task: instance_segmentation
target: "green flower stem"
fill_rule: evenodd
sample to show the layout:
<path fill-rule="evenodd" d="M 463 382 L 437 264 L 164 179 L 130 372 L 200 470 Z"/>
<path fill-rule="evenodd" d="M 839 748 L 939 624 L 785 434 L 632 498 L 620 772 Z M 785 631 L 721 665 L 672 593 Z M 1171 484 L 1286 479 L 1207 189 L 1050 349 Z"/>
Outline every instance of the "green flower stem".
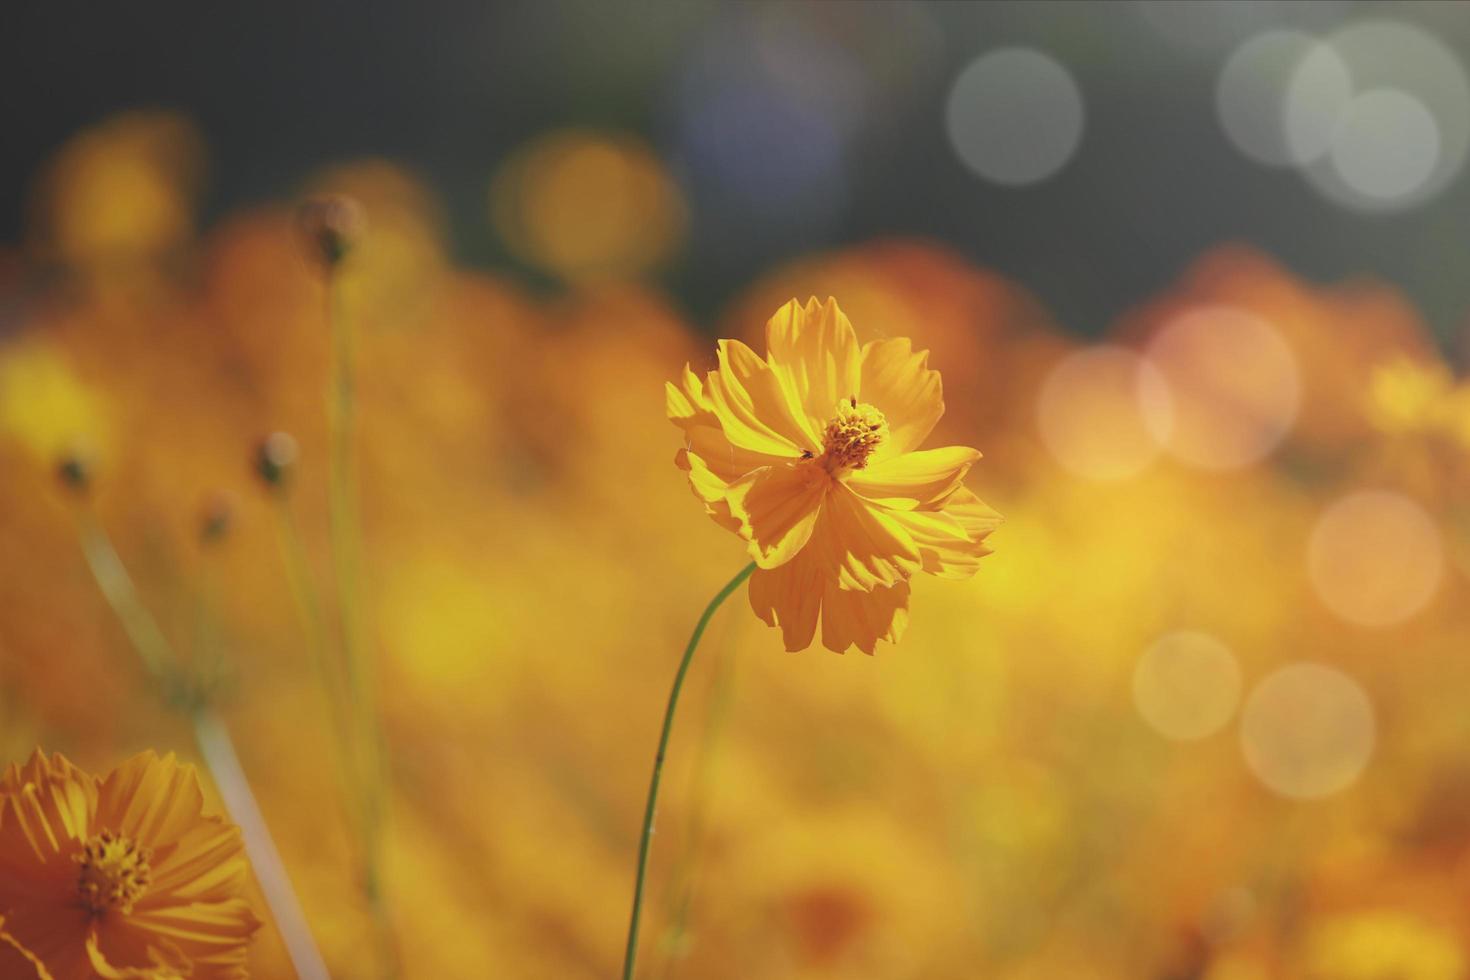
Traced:
<path fill-rule="evenodd" d="M 325 311 L 331 343 L 331 371 L 328 396 L 330 447 L 328 480 L 330 549 L 337 592 L 337 605 L 352 741 L 362 749 L 353 768 L 360 774 L 363 867 L 361 885 L 377 938 L 383 976 L 391 979 L 401 974 L 396 943 L 383 891 L 380 855 L 387 794 L 386 749 L 376 701 L 376 678 L 364 631 L 360 604 L 360 523 L 354 487 L 356 410 L 355 387 L 355 335 L 348 318 L 341 311 L 340 283 L 336 267 L 328 269 L 325 285 Z"/>
<path fill-rule="evenodd" d="M 349 810 L 348 821 L 354 825 L 355 844 L 360 848 L 365 837 L 362 827 L 355 825 L 363 816 L 360 795 L 363 791 L 360 778 L 356 773 L 358 756 L 354 747 L 350 707 L 340 664 L 335 663 L 321 595 L 314 581 L 305 546 L 284 488 L 274 487 L 272 496 L 286 577 L 300 617 L 310 658 L 322 684 L 324 697 L 328 705 L 330 726 L 333 734 L 338 780 Z M 365 863 L 365 855 L 359 855 L 358 860 Z"/>
<path fill-rule="evenodd" d="M 735 659 L 725 655 L 717 663 L 717 672 L 711 686 L 711 699 L 694 764 L 694 773 L 690 789 L 690 812 L 682 846 L 682 853 L 671 872 L 669 926 L 661 945 L 670 951 L 662 976 L 671 980 L 679 965 L 694 902 L 702 842 L 705 837 L 710 793 L 715 771 L 716 746 L 729 714 L 734 692 Z"/>
<path fill-rule="evenodd" d="M 622 976 L 624 980 L 633 980 L 647 869 L 663 766 L 681 691 L 695 651 L 714 613 L 755 570 L 755 563 L 750 563 L 739 572 L 709 602 L 698 621 L 683 654 L 675 676 L 665 712 L 649 788 L 640 840 L 634 893 Z"/>
<path fill-rule="evenodd" d="M 196 743 L 231 818 L 241 831 L 242 840 L 260 888 L 300 980 L 330 980 L 281 859 L 239 760 L 227 728 L 217 714 L 206 705 L 198 704 L 190 709 Z M 143 603 L 112 542 L 89 508 L 78 512 L 81 544 L 86 561 L 100 590 L 152 678 L 167 692 L 181 664 L 169 641 Z"/>

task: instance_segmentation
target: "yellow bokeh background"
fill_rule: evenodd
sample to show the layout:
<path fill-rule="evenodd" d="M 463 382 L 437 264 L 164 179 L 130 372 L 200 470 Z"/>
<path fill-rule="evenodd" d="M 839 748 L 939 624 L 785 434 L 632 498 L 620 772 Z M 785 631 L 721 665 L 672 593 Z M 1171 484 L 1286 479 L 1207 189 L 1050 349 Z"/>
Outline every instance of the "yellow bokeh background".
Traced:
<path fill-rule="evenodd" d="M 391 788 L 385 847 L 387 909 L 406 977 L 609 978 L 620 962 L 647 771 L 676 658 L 703 603 L 745 560 L 735 542 L 706 518 L 673 464 L 678 432 L 663 418 L 663 380 L 712 364 L 715 335 L 759 342 L 763 320 L 788 298 L 836 295 L 863 339 L 909 335 L 944 376 L 947 413 L 933 439 L 981 448 L 969 485 L 1007 518 L 972 582 L 916 581 L 909 635 L 876 655 L 787 654 L 739 596 L 720 612 L 701 649 L 675 731 L 655 839 L 641 976 L 674 978 L 1207 978 L 1211 980 L 1456 980 L 1470 963 L 1470 720 L 1464 708 L 1470 628 L 1470 388 L 1441 357 L 1412 305 L 1381 282 L 1314 283 L 1240 245 L 1211 250 L 1089 344 L 1067 333 L 1020 287 L 931 242 L 878 240 L 770 269 L 710 323 L 693 323 L 657 280 L 685 229 L 678 181 L 631 135 L 568 129 L 526 145 L 487 184 L 487 219 L 517 259 L 559 283 L 552 291 L 457 263 L 432 189 L 388 160 L 352 161 L 308 177 L 301 193 L 350 193 L 368 214 L 367 234 L 343 270 L 341 311 L 356 329 L 365 604 Z M 138 113 L 103 122 L 61 148 L 40 184 L 23 269 L 46 269 L 0 342 L 0 753 L 17 760 L 38 743 L 98 770 L 143 747 L 193 753 L 187 724 L 150 683 L 85 568 L 58 462 L 85 451 L 96 512 L 174 647 L 224 664 L 214 692 L 333 976 L 374 976 L 371 920 L 355 886 L 349 820 L 334 775 L 329 720 L 281 561 L 279 514 L 251 471 L 254 448 L 268 432 L 290 431 L 302 449 L 288 500 L 314 576 L 329 582 L 325 388 L 330 363 L 321 284 L 301 254 L 288 199 L 198 223 L 201 140 L 181 117 Z M 251 953 L 255 976 L 289 976 L 281 940 L 268 926 Z M 233 502 L 229 533 L 206 542 L 200 523 L 222 492 Z M 1205 667 L 1168 658 L 1205 647 Z"/>

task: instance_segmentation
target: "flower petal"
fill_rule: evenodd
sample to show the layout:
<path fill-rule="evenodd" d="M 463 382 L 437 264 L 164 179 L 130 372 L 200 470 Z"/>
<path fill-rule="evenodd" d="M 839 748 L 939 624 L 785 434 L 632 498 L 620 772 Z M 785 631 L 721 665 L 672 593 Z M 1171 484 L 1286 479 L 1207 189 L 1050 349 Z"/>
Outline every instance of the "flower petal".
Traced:
<path fill-rule="evenodd" d="M 726 483 L 730 483 L 752 470 L 790 458 L 790 453 L 771 455 L 736 446 L 727 438 L 719 419 L 699 377 L 686 365 L 681 386 L 666 382 L 666 411 L 668 418 L 683 430 L 686 440 L 686 448 L 700 456 L 710 471 Z"/>
<path fill-rule="evenodd" d="M 21 952 L 26 960 L 44 965 L 45 972 L 38 976 L 67 980 L 94 976 L 88 966 L 85 944 L 91 917 L 90 912 L 73 900 L 74 888 L 58 894 L 53 889 L 42 898 L 8 911 L 0 928 L 5 943 Z"/>
<path fill-rule="evenodd" d="M 146 966 L 150 962 L 172 966 L 180 973 L 192 968 L 191 976 L 201 978 L 243 978 L 249 940 L 261 925 L 245 900 L 236 898 L 225 901 L 193 903 L 135 912 L 124 922 L 106 923 L 98 931 L 96 944 L 92 947 L 94 961 L 100 959 L 118 971 L 110 975 L 99 970 L 102 976 L 132 976 L 127 970 Z M 154 976 L 153 971 L 141 975 Z"/>
<path fill-rule="evenodd" d="M 952 446 L 912 452 L 871 464 L 863 469 L 853 471 L 848 477 L 847 483 L 855 492 L 876 503 L 895 509 L 913 509 L 934 504 L 948 495 L 959 485 L 973 463 L 981 457 L 979 451 L 966 447 Z"/>
<path fill-rule="evenodd" d="M 961 579 L 970 577 L 977 570 L 979 559 L 991 551 L 984 542 L 987 535 L 1001 524 L 1002 518 L 967 489 L 962 487 L 955 490 L 938 509 L 930 510 L 892 510 L 887 515 L 906 530 L 919 546 L 925 572 L 944 578 Z"/>
<path fill-rule="evenodd" d="M 794 299 L 783 306 L 767 323 L 768 360 L 772 369 L 784 376 L 796 394 L 813 428 L 813 435 L 819 435 L 838 402 L 858 394 L 861 381 L 861 350 L 851 323 L 831 296 L 824 304 L 813 297 L 803 306 Z"/>
<path fill-rule="evenodd" d="M 874 654 L 877 640 L 897 643 L 908 623 L 909 582 L 901 581 L 892 586 L 879 587 L 867 592 L 847 590 L 829 582 L 822 595 L 822 639 L 824 647 L 843 654 L 852 644 L 869 655 Z"/>
<path fill-rule="evenodd" d="M 715 474 L 701 456 L 689 450 L 681 449 L 676 452 L 675 463 L 678 468 L 688 473 L 691 488 L 697 497 L 704 503 L 706 511 L 719 526 L 734 533 L 740 533 L 741 521 L 733 515 L 725 498 L 731 484 Z"/>
<path fill-rule="evenodd" d="M 941 380 L 938 372 L 928 368 L 928 351 L 914 352 L 909 338 L 894 338 L 870 342 L 862 348 L 860 398 L 883 412 L 888 422 L 889 438 L 874 452 L 873 463 L 917 450 L 932 431 L 944 412 Z"/>
<path fill-rule="evenodd" d="M 200 819 L 204 799 L 194 766 L 180 764 L 172 752 L 161 758 L 149 751 L 130 758 L 104 778 L 98 790 L 96 824 L 132 838 L 145 846 L 154 848 L 177 841 Z"/>
<path fill-rule="evenodd" d="M 755 571 L 750 579 L 749 598 L 756 615 L 769 626 L 781 628 L 786 651 L 799 652 L 812 646 L 819 617 L 822 624 L 822 642 L 825 647 L 841 654 L 854 644 L 871 655 L 879 638 L 896 643 L 907 623 L 908 583 L 903 580 L 891 586 L 878 586 L 867 592 L 843 589 L 825 571 L 821 559 L 810 546 L 788 563 L 776 569 Z"/>
<path fill-rule="evenodd" d="M 887 514 L 839 483 L 828 496 L 812 545 L 827 570 L 827 578 L 835 580 L 842 589 L 870 590 L 876 587 L 894 585 L 921 568 L 921 557 L 917 546 L 908 533 Z"/>
<path fill-rule="evenodd" d="M 736 340 L 722 340 L 719 344 L 719 368 L 708 375 L 705 389 L 726 438 L 734 445 L 757 452 L 789 458 L 799 457 L 804 449 L 820 448 L 820 437 L 808 419 L 787 376 L 774 370 L 749 347 Z"/>
<path fill-rule="evenodd" d="M 750 544 L 750 554 L 760 568 L 774 568 L 792 559 L 810 539 L 826 496 L 833 483 L 821 468 L 801 462 L 765 467 L 755 471 L 733 484 L 725 498 L 732 515 L 741 522 L 740 533 Z"/>
<path fill-rule="evenodd" d="M 748 595 L 753 610 L 766 625 L 781 628 L 786 651 L 797 652 L 808 648 L 813 642 L 824 588 L 820 568 L 811 548 L 806 548 L 790 561 L 774 569 L 757 569 L 749 579 Z"/>
<path fill-rule="evenodd" d="M 55 980 L 54 976 L 38 958 L 20 945 L 0 927 L 0 977 L 11 977 L 21 980 Z"/>

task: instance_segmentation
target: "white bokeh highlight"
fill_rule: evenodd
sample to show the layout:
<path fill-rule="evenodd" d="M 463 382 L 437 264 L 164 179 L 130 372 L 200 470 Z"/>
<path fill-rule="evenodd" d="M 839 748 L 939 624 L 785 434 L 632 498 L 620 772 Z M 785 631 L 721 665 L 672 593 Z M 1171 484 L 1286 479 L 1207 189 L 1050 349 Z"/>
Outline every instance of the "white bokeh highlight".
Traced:
<path fill-rule="evenodd" d="M 1216 106 L 1223 129 L 1237 149 L 1258 162 L 1273 166 L 1302 165 L 1326 153 L 1335 119 L 1352 92 L 1346 68 L 1325 45 L 1309 34 L 1287 30 L 1273 30 L 1257 35 L 1240 46 L 1225 63 L 1216 86 Z M 1310 58 L 1313 70 L 1304 73 L 1299 70 Z"/>
<path fill-rule="evenodd" d="M 1376 739 L 1376 720 L 1371 702 L 1359 684 L 1340 671 L 1319 663 L 1301 662 L 1281 667 L 1262 680 L 1250 694 L 1242 710 L 1240 728 L 1241 747 L 1248 767 L 1267 788 L 1283 796 L 1296 799 L 1315 799 L 1330 796 L 1351 786 L 1363 772 L 1372 757 Z"/>
<path fill-rule="evenodd" d="M 1037 408 L 1038 428 L 1044 444 L 1061 466 L 1080 476 L 1097 481 L 1119 481 L 1135 476 L 1160 454 L 1161 440 L 1169 432 L 1171 412 L 1167 387 L 1155 368 L 1128 348 L 1114 345 L 1100 345 L 1069 353 L 1050 370 L 1041 387 Z"/>
<path fill-rule="evenodd" d="M 1295 424 L 1301 401 L 1300 373 L 1293 351 L 1271 323 L 1249 311 L 1218 305 L 1191 307 L 1169 320 L 1152 338 L 1144 353 L 1168 385 L 1173 423 L 1164 443 L 1173 455 L 1192 466 L 1213 470 L 1230 470 L 1257 463 L 1275 449 Z"/>
<path fill-rule="evenodd" d="M 1357 21 L 1323 39 L 1349 71 L 1353 96 L 1340 106 L 1332 129 L 1329 152 L 1304 170 L 1311 185 L 1333 203 L 1361 212 L 1387 212 L 1403 210 L 1428 201 L 1450 184 L 1463 168 L 1470 145 L 1470 82 L 1458 57 L 1444 43 L 1422 28 L 1391 20 Z"/>
<path fill-rule="evenodd" d="M 1322 602 L 1341 619 L 1360 626 L 1376 628 L 1395 626 L 1420 613 L 1436 595 L 1446 571 L 1445 549 L 1437 526 L 1419 503 L 1399 493 L 1385 490 L 1360 490 L 1337 499 L 1319 516 L 1308 542 L 1308 567 L 1311 583 Z"/>
<path fill-rule="evenodd" d="M 1423 103 L 1407 93 L 1392 89 L 1376 89 L 1357 96 L 1346 107 L 1333 136 L 1330 156 L 1337 174 L 1348 188 L 1368 199 L 1390 201 L 1406 198 L 1425 186 L 1438 168 L 1442 144 L 1438 122 Z"/>
<path fill-rule="evenodd" d="M 1135 667 L 1132 682 L 1134 703 L 1142 719 L 1159 734 L 1170 740 L 1184 741 L 1201 739 L 1217 732 L 1229 722 L 1238 704 L 1242 685 L 1240 668 L 1231 650 L 1215 637 L 1197 631 L 1179 631 L 1162 636 L 1141 657 Z"/>
<path fill-rule="evenodd" d="M 1393 20 L 1356 21 L 1321 38 L 1300 31 L 1271 29 L 1243 41 L 1223 63 L 1216 85 L 1216 106 L 1222 129 L 1240 152 L 1263 165 L 1297 167 L 1314 189 L 1339 206 L 1366 213 L 1402 210 L 1427 201 L 1446 187 L 1462 169 L 1470 146 L 1470 82 L 1458 57 L 1443 42 L 1421 28 Z"/>
<path fill-rule="evenodd" d="M 1069 71 L 1051 56 L 1028 48 L 1007 48 L 989 52 L 975 59 L 958 75 L 950 91 L 945 110 L 946 133 L 959 159 L 977 176 L 1000 185 L 1019 186 L 1040 182 L 1059 171 L 1075 152 L 1083 135 L 1085 110 L 1080 90 Z"/>

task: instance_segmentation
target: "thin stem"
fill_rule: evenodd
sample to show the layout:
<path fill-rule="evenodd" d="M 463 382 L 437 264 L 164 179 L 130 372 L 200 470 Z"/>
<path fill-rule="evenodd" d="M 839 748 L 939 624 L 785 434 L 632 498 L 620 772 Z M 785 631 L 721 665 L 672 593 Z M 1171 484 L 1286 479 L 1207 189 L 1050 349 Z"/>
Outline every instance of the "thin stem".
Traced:
<path fill-rule="evenodd" d="M 329 483 L 329 532 L 348 705 L 353 730 L 351 742 L 361 748 L 354 767 L 360 778 L 362 889 L 375 928 L 385 977 L 399 975 L 397 948 L 383 894 L 379 852 L 384 818 L 387 776 L 385 747 L 376 702 L 376 682 L 362 628 L 360 605 L 360 524 L 354 488 L 354 452 L 356 419 L 354 330 L 340 309 L 340 282 L 335 268 L 328 270 L 325 282 L 325 314 L 331 341 L 331 376 L 329 386 L 328 417 L 330 434 Z"/>
<path fill-rule="evenodd" d="M 755 563 L 746 566 L 719 591 L 708 604 L 697 622 L 678 667 L 669 696 L 654 762 L 640 840 L 635 885 L 623 971 L 623 980 L 633 980 L 638 937 L 647 871 L 663 765 L 683 684 L 694 654 L 709 622 L 716 611 L 755 570 Z"/>
<path fill-rule="evenodd" d="M 320 676 L 345 764 L 349 762 L 347 722 L 344 713 L 343 681 L 332 661 L 329 634 L 320 594 L 314 582 L 304 544 L 289 503 L 284 494 L 277 492 L 274 497 L 279 537 L 288 585 L 296 605 L 313 664 Z"/>
<path fill-rule="evenodd" d="M 216 784 L 232 821 L 241 829 L 242 840 L 268 906 L 296 972 L 302 980 L 329 980 L 329 975 L 317 949 L 280 857 L 238 760 L 228 730 L 211 709 L 200 707 L 191 712 L 197 746 Z M 144 605 L 111 540 L 89 509 L 78 512 L 82 549 L 99 588 L 151 676 L 166 687 L 180 662 L 170 643 Z"/>
<path fill-rule="evenodd" d="M 287 581 L 301 619 L 310 658 L 321 682 L 329 711 L 340 786 L 351 807 L 350 822 L 361 819 L 361 780 L 357 775 L 349 710 L 340 665 L 334 664 L 329 633 L 321 596 L 313 577 L 305 547 L 286 493 L 279 487 L 272 495 Z M 356 833 L 359 848 L 364 835 L 360 829 Z"/>
<path fill-rule="evenodd" d="M 178 663 L 166 638 L 138 597 L 137 591 L 127 571 L 104 529 L 89 509 L 77 513 L 83 554 L 101 592 L 120 622 L 127 636 L 148 672 L 156 681 L 169 682 L 170 673 Z"/>
<path fill-rule="evenodd" d="M 671 951 L 662 976 L 671 978 L 681 957 L 695 895 L 698 873 L 698 859 L 707 823 L 710 789 L 715 770 L 714 759 L 719 736 L 728 718 L 733 692 L 734 658 L 726 654 L 717 661 L 716 675 L 711 684 L 711 706 L 707 714 L 694 765 L 694 776 L 690 791 L 690 813 L 681 856 L 671 875 L 673 899 L 670 912 L 671 922 L 663 945 Z"/>
<path fill-rule="evenodd" d="M 243 844 L 255 870 L 257 881 L 276 922 L 277 928 L 300 980 L 329 980 L 330 975 L 310 933 L 305 916 L 286 873 L 284 865 L 239 760 L 227 728 L 214 710 L 202 708 L 192 715 L 196 742 L 228 812 L 240 830 Z"/>

